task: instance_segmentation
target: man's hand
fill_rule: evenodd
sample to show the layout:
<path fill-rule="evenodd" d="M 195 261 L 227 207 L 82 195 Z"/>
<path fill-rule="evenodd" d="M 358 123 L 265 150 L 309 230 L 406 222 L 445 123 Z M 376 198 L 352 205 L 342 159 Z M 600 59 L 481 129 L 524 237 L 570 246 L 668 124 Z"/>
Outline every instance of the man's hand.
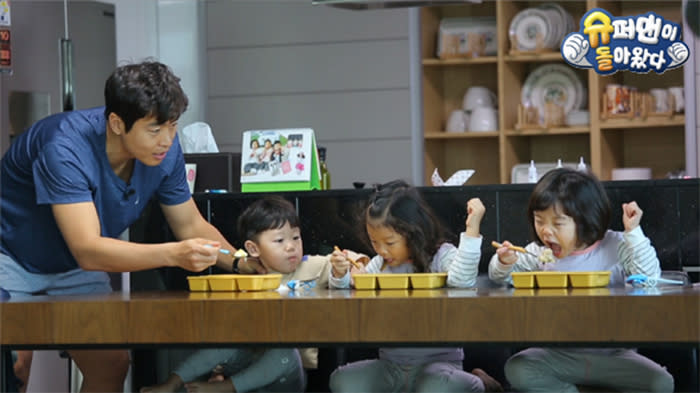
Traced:
<path fill-rule="evenodd" d="M 170 253 L 167 257 L 170 266 L 176 266 L 192 272 L 200 272 L 211 266 L 215 265 L 217 260 L 220 246 L 219 242 L 213 242 L 209 240 L 200 238 L 194 238 L 181 241 L 176 243 L 172 243 L 173 247 L 170 248 Z"/>
<path fill-rule="evenodd" d="M 258 257 L 247 256 L 239 259 L 238 269 L 241 274 L 267 274 L 267 270 Z"/>

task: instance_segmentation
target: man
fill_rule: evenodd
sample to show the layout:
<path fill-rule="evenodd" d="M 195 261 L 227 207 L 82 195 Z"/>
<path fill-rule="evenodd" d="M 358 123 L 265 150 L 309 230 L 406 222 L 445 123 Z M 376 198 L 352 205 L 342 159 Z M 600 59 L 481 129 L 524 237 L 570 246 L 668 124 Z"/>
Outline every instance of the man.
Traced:
<path fill-rule="evenodd" d="M 265 271 L 258 263 L 244 259 L 234 270 L 232 257 L 219 253 L 220 248 L 236 251 L 223 235 L 202 217 L 192 199 L 186 182 L 184 158 L 176 134 L 177 120 L 186 109 L 188 101 L 176 77 L 167 66 L 156 61 L 118 67 L 105 83 L 105 107 L 56 114 L 39 121 L 16 139 L 0 162 L 0 286 L 14 298 L 36 295 L 102 293 L 111 291 L 107 272 L 128 272 L 167 266 L 176 266 L 196 273 L 216 264 L 224 269 L 250 272 Z M 82 392 L 121 392 L 129 361 L 127 350 L 69 350 L 69 354 L 84 375 Z M 169 225 L 178 241 L 161 244 L 137 244 L 117 239 L 139 216 L 149 200 L 155 196 L 159 202 Z M 20 351 L 14 369 L 26 386 L 32 352 Z"/>

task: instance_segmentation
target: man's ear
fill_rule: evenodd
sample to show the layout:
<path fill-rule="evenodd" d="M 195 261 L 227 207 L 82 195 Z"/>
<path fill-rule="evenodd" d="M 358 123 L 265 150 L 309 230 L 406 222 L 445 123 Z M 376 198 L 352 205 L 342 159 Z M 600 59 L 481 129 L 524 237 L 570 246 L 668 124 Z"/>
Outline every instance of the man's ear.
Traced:
<path fill-rule="evenodd" d="M 108 121 L 109 127 L 116 135 L 120 135 L 126 133 L 125 124 L 121 117 L 113 112 L 108 115 Z"/>
<path fill-rule="evenodd" d="M 245 249 L 248 254 L 249 255 L 253 257 L 259 257 L 260 253 L 259 249 L 256 243 L 251 240 L 246 240 L 244 244 Z"/>

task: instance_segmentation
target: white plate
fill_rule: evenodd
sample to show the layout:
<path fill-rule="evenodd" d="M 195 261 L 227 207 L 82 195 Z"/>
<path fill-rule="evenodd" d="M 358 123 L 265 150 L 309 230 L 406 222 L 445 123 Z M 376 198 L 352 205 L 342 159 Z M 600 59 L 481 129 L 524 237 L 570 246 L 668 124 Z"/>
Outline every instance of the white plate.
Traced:
<path fill-rule="evenodd" d="M 514 35 L 517 39 L 517 50 L 528 51 L 537 49 L 537 33 L 542 34 L 544 44 L 547 44 L 548 37 L 552 30 L 552 26 L 547 21 L 549 15 L 541 10 L 533 8 L 528 8 L 519 12 L 512 20 L 509 29 L 509 34 Z"/>
<path fill-rule="evenodd" d="M 553 32 L 550 36 L 551 40 L 549 42 L 551 48 L 559 48 L 564 37 L 568 34 L 574 31 L 574 26 L 569 25 L 569 20 L 574 21 L 570 14 L 560 5 L 556 3 L 544 3 L 536 8 L 549 12 L 552 16 L 550 20 L 550 24 L 553 25 Z"/>
<path fill-rule="evenodd" d="M 540 113 L 544 112 L 545 103 L 550 102 L 556 103 L 563 106 L 565 114 L 574 109 L 582 109 L 585 102 L 585 90 L 581 81 L 573 69 L 563 64 L 546 64 L 536 68 L 526 79 L 521 94 L 521 102 L 527 106 L 533 106 L 539 109 Z"/>

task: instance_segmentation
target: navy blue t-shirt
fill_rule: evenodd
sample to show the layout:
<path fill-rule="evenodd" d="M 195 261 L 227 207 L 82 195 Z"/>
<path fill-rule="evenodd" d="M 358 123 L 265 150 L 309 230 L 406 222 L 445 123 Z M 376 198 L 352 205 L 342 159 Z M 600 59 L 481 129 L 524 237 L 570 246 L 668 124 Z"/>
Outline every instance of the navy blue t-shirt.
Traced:
<path fill-rule="evenodd" d="M 174 205 L 185 202 L 191 197 L 186 180 L 184 159 L 177 136 L 163 161 L 157 166 L 147 166 L 136 160 L 131 178 L 128 184 L 116 175 L 110 165 L 106 153 L 106 123 L 103 106 L 90 109 L 56 114 L 39 121 L 16 139 L 0 162 L 0 251 L 11 257 L 27 270 L 34 273 L 56 273 L 68 271 L 78 267 L 58 228 L 51 210 L 51 205 L 93 201 L 99 218 L 102 236 L 116 238 L 138 218 L 150 199 L 155 195 L 161 204 Z"/>

